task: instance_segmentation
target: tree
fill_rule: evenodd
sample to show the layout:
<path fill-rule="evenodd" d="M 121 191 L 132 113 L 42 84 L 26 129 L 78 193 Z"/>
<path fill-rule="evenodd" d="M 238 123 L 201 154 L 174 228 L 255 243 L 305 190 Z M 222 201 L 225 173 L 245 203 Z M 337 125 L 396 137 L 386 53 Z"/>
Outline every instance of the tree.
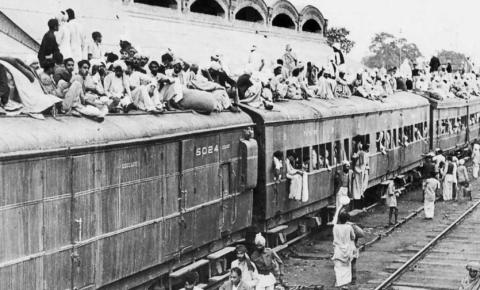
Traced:
<path fill-rule="evenodd" d="M 326 31 L 325 35 L 327 39 L 327 43 L 331 46 L 335 43 L 339 44 L 341 49 L 347 53 L 349 53 L 354 46 L 355 42 L 347 38 L 350 33 L 350 31 L 343 27 L 331 27 Z"/>
<path fill-rule="evenodd" d="M 444 64 L 451 63 L 453 71 L 461 70 L 463 68 L 464 64 L 466 61 L 466 56 L 462 53 L 453 51 L 441 50 L 437 57 L 439 58 L 441 64 Z"/>
<path fill-rule="evenodd" d="M 399 67 L 405 58 L 410 60 L 410 62 L 415 62 L 417 58 L 423 56 L 415 43 L 410 43 L 404 38 L 398 38 L 391 34 L 383 32 L 375 34 L 368 49 L 373 54 L 362 59 L 363 64 L 369 67 L 384 67 L 389 68 L 395 66 Z"/>

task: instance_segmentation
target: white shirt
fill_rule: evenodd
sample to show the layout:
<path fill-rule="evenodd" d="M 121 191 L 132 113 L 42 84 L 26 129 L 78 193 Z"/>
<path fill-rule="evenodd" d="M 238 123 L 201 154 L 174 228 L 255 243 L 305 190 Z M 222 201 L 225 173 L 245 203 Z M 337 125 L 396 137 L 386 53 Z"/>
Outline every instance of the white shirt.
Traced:
<path fill-rule="evenodd" d="M 92 59 L 103 59 L 105 52 L 102 44 L 101 43 L 97 43 L 93 41 L 91 42 L 90 42 L 87 49 L 87 53 L 92 55 Z"/>
<path fill-rule="evenodd" d="M 242 272 L 242 281 L 244 282 L 251 287 L 255 286 L 257 284 L 258 280 L 258 273 L 255 265 L 252 261 L 252 265 L 254 269 L 254 271 L 249 271 L 248 267 L 245 261 L 240 262 L 237 258 L 236 260 L 232 261 L 231 266 L 231 268 L 238 267 Z"/>
<path fill-rule="evenodd" d="M 72 57 L 73 58 L 75 62 L 77 62 L 83 59 L 85 59 L 84 53 L 85 47 L 85 35 L 82 26 L 78 23 L 76 19 L 73 19 L 68 22 L 68 26 L 70 34 L 70 38 Z"/>

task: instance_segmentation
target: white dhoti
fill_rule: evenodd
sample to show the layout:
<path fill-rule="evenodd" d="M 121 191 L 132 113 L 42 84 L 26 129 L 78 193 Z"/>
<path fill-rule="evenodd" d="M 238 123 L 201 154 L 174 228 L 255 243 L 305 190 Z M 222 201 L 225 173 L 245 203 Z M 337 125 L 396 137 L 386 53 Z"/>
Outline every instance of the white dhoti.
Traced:
<path fill-rule="evenodd" d="M 424 208 L 425 218 L 432 218 L 434 217 L 434 213 L 435 203 L 436 202 L 432 201 L 425 200 L 424 203 Z"/>
<path fill-rule="evenodd" d="M 446 201 L 451 200 L 452 198 L 453 187 L 454 177 L 452 174 L 447 174 L 445 177 L 443 185 L 443 200 Z"/>
<path fill-rule="evenodd" d="M 479 163 L 474 163 L 473 166 L 473 170 L 472 174 L 475 179 L 478 178 L 479 168 Z"/>
<path fill-rule="evenodd" d="M 276 282 L 276 280 L 275 276 L 271 273 L 270 273 L 267 275 L 258 274 L 258 282 L 255 288 L 257 290 L 273 290 Z"/>
<path fill-rule="evenodd" d="M 350 261 L 346 262 L 343 262 L 339 260 L 334 260 L 334 268 L 336 280 L 336 282 L 335 286 L 337 286 L 337 287 L 349 284 L 352 280 L 351 263 Z"/>
<path fill-rule="evenodd" d="M 340 201 L 341 197 L 347 197 L 348 199 L 348 191 L 347 187 L 342 187 L 338 190 L 336 198 L 336 210 L 333 218 L 332 221 L 333 224 L 336 224 L 338 219 L 338 216 L 343 206 L 341 202 Z"/>
<path fill-rule="evenodd" d="M 363 172 L 358 173 L 355 170 L 353 184 L 352 189 L 353 199 L 358 200 L 360 200 L 363 194 L 363 191 L 362 191 L 364 187 L 363 184 Z"/>

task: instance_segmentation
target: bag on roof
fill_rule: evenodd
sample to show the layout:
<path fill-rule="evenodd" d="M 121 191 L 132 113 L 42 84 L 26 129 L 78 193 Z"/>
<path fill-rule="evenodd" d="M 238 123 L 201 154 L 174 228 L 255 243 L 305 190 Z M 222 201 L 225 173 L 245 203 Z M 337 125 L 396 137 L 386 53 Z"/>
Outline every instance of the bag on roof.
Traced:
<path fill-rule="evenodd" d="M 184 89 L 183 92 L 183 99 L 179 103 L 182 109 L 187 110 L 192 110 L 208 114 L 214 111 L 216 107 L 217 102 L 212 93 L 207 92 L 198 90 Z"/>

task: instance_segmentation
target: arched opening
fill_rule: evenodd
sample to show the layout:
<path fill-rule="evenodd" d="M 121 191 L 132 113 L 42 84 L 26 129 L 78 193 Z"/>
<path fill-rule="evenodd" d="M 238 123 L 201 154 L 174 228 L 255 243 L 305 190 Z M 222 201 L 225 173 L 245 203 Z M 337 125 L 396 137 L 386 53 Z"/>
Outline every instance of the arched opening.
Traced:
<path fill-rule="evenodd" d="M 150 5 L 157 6 L 174 9 L 177 9 L 178 5 L 176 0 L 135 0 L 135 3 L 138 3 Z"/>
<path fill-rule="evenodd" d="M 302 31 L 310 32 L 315 33 L 322 33 L 322 29 L 320 25 L 317 21 L 313 19 L 310 19 L 304 23 L 302 29 Z"/>
<path fill-rule="evenodd" d="M 223 8 L 221 7 L 219 3 L 214 0 L 197 0 L 191 5 L 190 10 L 192 12 L 205 14 L 217 16 L 224 16 L 225 12 Z"/>
<path fill-rule="evenodd" d="M 295 25 L 293 21 L 288 15 L 282 13 L 275 16 L 275 17 L 272 22 L 273 27 L 274 26 L 286 28 L 291 29 L 295 29 Z"/>
<path fill-rule="evenodd" d="M 255 8 L 248 6 L 239 10 L 235 16 L 235 19 L 240 20 L 252 22 L 263 22 L 263 17 Z"/>

